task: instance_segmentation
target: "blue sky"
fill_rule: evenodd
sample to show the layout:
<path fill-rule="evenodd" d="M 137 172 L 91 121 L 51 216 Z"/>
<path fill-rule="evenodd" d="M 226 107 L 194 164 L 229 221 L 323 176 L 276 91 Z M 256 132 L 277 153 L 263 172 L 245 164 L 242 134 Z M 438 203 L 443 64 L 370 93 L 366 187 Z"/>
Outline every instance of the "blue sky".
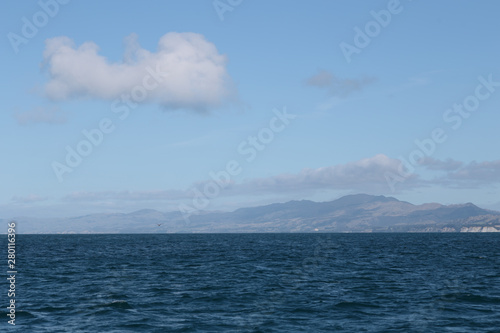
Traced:
<path fill-rule="evenodd" d="M 171 211 L 231 210 L 236 208 L 297 199 L 331 200 L 350 193 L 383 194 L 418 204 L 426 202 L 455 203 L 473 202 L 483 207 L 500 210 L 500 158 L 498 154 L 500 112 L 500 47 L 497 42 L 499 2 L 443 1 L 435 3 L 420 1 L 199 1 L 69 1 L 43 0 L 28 2 L 5 1 L 1 12 L 3 88 L 0 92 L 4 106 L 0 118 L 2 162 L 1 166 L 0 217 L 31 216 L 69 216 L 101 212 L 127 212 L 143 208 Z"/>

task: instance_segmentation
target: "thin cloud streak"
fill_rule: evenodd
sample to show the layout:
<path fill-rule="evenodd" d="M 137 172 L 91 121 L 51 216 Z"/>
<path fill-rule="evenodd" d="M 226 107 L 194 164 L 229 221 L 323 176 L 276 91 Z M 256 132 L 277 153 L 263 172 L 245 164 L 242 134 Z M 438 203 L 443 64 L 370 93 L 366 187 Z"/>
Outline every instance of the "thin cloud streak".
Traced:
<path fill-rule="evenodd" d="M 163 190 L 141 191 L 129 191 L 112 191 L 90 192 L 74 192 L 62 197 L 63 201 L 78 202 L 92 202 L 108 200 L 129 201 L 145 201 L 168 200 L 176 200 L 189 198 L 189 194 L 185 191 L 175 190 Z"/>
<path fill-rule="evenodd" d="M 62 111 L 57 107 L 35 107 L 30 110 L 19 112 L 19 111 L 14 114 L 14 117 L 17 121 L 19 125 L 25 125 L 41 123 L 52 124 L 63 124 L 67 122 L 67 117 L 66 113 Z"/>
<path fill-rule="evenodd" d="M 376 81 L 376 79 L 371 77 L 367 77 L 360 79 L 344 79 L 336 77 L 333 73 L 325 70 L 321 70 L 314 75 L 305 80 L 305 84 L 309 86 L 319 88 L 327 91 L 330 96 L 344 98 L 348 96 L 354 92 L 361 91 L 366 86 Z"/>
<path fill-rule="evenodd" d="M 12 202 L 22 204 L 30 204 L 38 202 L 40 202 L 48 200 L 48 197 L 46 197 L 34 194 L 28 194 L 30 195 L 22 196 L 13 196 L 11 199 Z"/>

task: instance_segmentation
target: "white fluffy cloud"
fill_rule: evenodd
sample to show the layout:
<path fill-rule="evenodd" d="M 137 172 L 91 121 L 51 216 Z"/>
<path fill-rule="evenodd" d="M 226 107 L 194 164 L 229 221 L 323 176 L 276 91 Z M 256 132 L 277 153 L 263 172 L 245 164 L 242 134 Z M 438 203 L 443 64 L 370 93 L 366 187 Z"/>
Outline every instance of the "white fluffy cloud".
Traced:
<path fill-rule="evenodd" d="M 64 100 L 76 98 L 90 98 L 108 100 L 115 100 L 125 94 L 133 96 L 133 89 L 140 90 L 140 87 L 146 88 L 147 94 L 143 101 L 157 103 L 168 109 L 189 109 L 199 111 L 204 111 L 221 106 L 235 97 L 235 89 L 226 69 L 227 57 L 220 54 L 214 44 L 207 41 L 202 34 L 190 33 L 177 33 L 171 32 L 160 38 L 157 52 L 151 52 L 140 47 L 135 34 L 126 38 L 126 49 L 123 62 L 111 62 L 103 56 L 98 54 L 99 48 L 94 42 L 87 42 L 77 47 L 69 37 L 58 37 L 47 40 L 44 57 L 50 79 L 45 86 L 45 95 L 54 100 Z"/>

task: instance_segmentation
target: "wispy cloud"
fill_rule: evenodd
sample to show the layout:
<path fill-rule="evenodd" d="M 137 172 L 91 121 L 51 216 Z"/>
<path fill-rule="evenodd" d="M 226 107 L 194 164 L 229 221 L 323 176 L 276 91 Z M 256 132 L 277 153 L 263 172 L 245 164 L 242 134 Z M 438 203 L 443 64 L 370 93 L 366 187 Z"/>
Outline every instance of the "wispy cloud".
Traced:
<path fill-rule="evenodd" d="M 435 159 L 431 157 L 425 157 L 427 158 L 421 160 L 419 164 L 426 167 L 426 168 L 430 170 L 443 171 L 451 171 L 456 170 L 463 166 L 464 163 L 460 161 L 452 160 L 454 159 L 449 158 L 445 160 L 441 160 Z"/>
<path fill-rule="evenodd" d="M 435 159 L 430 157 L 426 157 L 420 161 L 419 165 L 431 172 L 439 172 L 428 174 L 427 180 L 421 180 L 427 184 L 439 186 L 446 188 L 457 188 L 478 189 L 487 186 L 494 186 L 500 184 L 500 160 L 478 162 L 474 161 L 467 163 L 449 158 L 444 160 Z"/>
<path fill-rule="evenodd" d="M 65 112 L 61 111 L 58 107 L 53 106 L 51 107 L 36 107 L 30 110 L 24 111 L 17 111 L 14 115 L 19 125 L 24 125 L 40 123 L 55 124 L 61 124 L 67 122 L 67 116 Z"/>
<path fill-rule="evenodd" d="M 361 91 L 364 87 L 374 82 L 376 79 L 371 77 L 367 77 L 360 79 L 352 79 L 338 78 L 332 73 L 326 70 L 319 70 L 317 73 L 305 80 L 305 84 L 309 86 L 316 87 L 327 91 L 329 95 L 342 98 L 346 97 L 352 93 L 357 91 Z"/>
<path fill-rule="evenodd" d="M 21 196 L 13 196 L 11 199 L 12 202 L 16 203 L 25 204 L 29 204 L 44 201 L 48 200 L 48 198 L 43 196 L 41 196 L 34 194 L 29 194 L 31 195 Z"/>
<path fill-rule="evenodd" d="M 187 140 L 175 142 L 168 144 L 169 147 L 178 147 L 182 148 L 196 146 L 200 146 L 205 145 L 213 139 L 217 134 L 212 133 L 198 137 L 192 138 Z"/>
<path fill-rule="evenodd" d="M 495 161 L 486 161 L 478 163 L 479 162 L 474 161 L 456 170 L 450 171 L 445 178 L 440 179 L 441 182 L 449 186 L 467 188 L 478 188 L 500 183 L 500 159 Z"/>
<path fill-rule="evenodd" d="M 159 40 L 157 52 L 151 52 L 140 47 L 135 34 L 126 38 L 126 49 L 123 62 L 111 62 L 103 56 L 98 54 L 99 46 L 92 42 L 87 42 L 77 47 L 69 37 L 59 37 L 47 39 L 44 54 L 44 59 L 50 79 L 45 86 L 45 95 L 54 100 L 65 100 L 77 98 L 89 98 L 107 100 L 113 100 L 125 94 L 132 94 L 134 87 L 149 87 L 144 102 L 157 103 L 168 109 L 185 109 L 204 111 L 221 106 L 233 99 L 236 93 L 233 83 L 226 70 L 227 57 L 220 54 L 214 44 L 207 41 L 203 35 L 194 33 L 168 33 Z"/>
<path fill-rule="evenodd" d="M 111 191 L 89 192 L 81 191 L 83 192 L 73 192 L 63 197 L 64 202 L 65 201 L 85 202 L 111 200 L 126 201 L 141 201 L 164 200 L 176 200 L 188 198 L 189 196 L 186 191 L 176 190 L 162 190 L 140 191 L 129 191 Z"/>

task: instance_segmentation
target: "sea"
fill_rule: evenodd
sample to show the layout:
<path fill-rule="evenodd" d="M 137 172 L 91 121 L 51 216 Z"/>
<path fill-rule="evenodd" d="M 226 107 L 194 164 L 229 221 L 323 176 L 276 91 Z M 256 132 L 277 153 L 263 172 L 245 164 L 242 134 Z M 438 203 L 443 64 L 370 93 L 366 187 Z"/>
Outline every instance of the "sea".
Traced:
<path fill-rule="evenodd" d="M 117 234 L 95 235 L 16 235 L 15 326 L 8 323 L 8 280 L 1 284 L 3 315 L 0 324 L 0 332 L 58 333 L 62 332 L 357 332 L 500 332 L 500 233 L 427 233 L 331 234 L 318 233 L 314 234 Z M 0 250 L 6 254 L 3 276 L 7 276 L 7 235 L 0 237 Z"/>

